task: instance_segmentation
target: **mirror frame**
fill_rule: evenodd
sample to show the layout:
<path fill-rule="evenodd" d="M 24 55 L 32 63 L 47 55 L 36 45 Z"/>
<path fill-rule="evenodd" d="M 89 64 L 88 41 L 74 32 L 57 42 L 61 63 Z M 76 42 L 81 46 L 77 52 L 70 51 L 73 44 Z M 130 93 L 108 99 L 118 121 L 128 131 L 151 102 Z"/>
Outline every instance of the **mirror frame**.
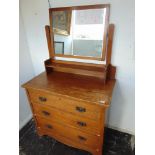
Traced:
<path fill-rule="evenodd" d="M 77 6 L 67 7 L 51 8 L 49 9 L 49 13 L 50 27 L 51 43 L 51 47 L 52 51 L 51 55 L 53 55 L 53 59 L 55 57 L 72 58 L 81 59 L 89 60 L 93 60 L 104 61 L 106 56 L 107 51 L 108 37 L 109 20 L 110 12 L 110 4 L 98 4 L 96 5 Z M 106 8 L 105 23 L 103 38 L 103 45 L 104 45 L 102 49 L 102 54 L 101 58 L 93 57 L 81 56 L 67 55 L 59 54 L 55 54 L 54 43 L 54 38 L 52 17 L 52 12 L 55 11 L 60 11 L 71 10 L 69 11 L 76 10 L 81 10 L 94 9 L 98 9 L 100 8 Z"/>

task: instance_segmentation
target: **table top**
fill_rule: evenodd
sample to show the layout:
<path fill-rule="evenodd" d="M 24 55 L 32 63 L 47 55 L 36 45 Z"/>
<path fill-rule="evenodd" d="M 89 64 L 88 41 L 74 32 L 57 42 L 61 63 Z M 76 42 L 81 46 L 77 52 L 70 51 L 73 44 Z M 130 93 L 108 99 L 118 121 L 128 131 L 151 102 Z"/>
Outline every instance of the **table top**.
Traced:
<path fill-rule="evenodd" d="M 90 102 L 97 104 L 103 105 L 106 107 L 108 107 L 110 103 L 112 96 L 113 89 L 115 84 L 116 80 L 108 80 L 105 85 L 104 82 L 102 79 L 86 76 L 72 74 L 68 73 L 58 72 L 53 72 L 46 74 L 48 73 L 44 72 L 39 75 L 33 78 L 33 79 L 22 85 L 22 87 L 29 89 L 31 88 L 45 91 L 49 93 L 58 94 L 71 97 L 75 99 L 82 100 Z"/>

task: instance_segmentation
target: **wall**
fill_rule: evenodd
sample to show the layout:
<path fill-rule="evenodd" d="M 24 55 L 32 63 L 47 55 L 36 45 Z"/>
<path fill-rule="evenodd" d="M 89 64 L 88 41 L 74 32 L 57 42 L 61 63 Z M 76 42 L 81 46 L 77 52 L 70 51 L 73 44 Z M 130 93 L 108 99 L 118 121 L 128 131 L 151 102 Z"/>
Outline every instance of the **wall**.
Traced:
<path fill-rule="evenodd" d="M 124 131 L 134 134 L 135 122 L 134 124 L 135 117 L 134 106 L 135 108 L 134 95 L 134 86 L 135 88 L 134 79 L 134 19 L 134 0 L 84 0 L 86 1 L 80 0 L 73 0 L 75 1 L 69 0 L 68 1 L 62 0 L 58 0 L 51 3 L 52 7 L 66 6 L 81 5 L 95 4 L 106 3 L 111 3 L 111 9 L 110 22 L 115 24 L 115 32 L 113 48 L 112 63 L 113 65 L 117 66 L 117 83 L 114 91 L 113 98 L 110 109 L 108 114 L 107 123 L 110 127 L 117 128 Z M 44 70 L 43 61 L 48 58 L 48 53 L 45 34 L 44 29 L 44 25 L 49 24 L 48 13 L 48 5 L 47 1 L 41 0 L 20 0 L 22 13 L 23 14 L 24 24 L 26 31 L 28 42 L 30 48 L 30 52 L 36 75 Z"/>
<path fill-rule="evenodd" d="M 103 41 L 101 40 L 92 40 L 82 39 L 84 40 L 80 39 L 76 39 L 74 40 L 73 41 L 73 54 L 75 55 L 86 56 L 101 57 L 102 45 Z"/>
<path fill-rule="evenodd" d="M 34 77 L 34 72 L 32 63 L 31 59 L 28 45 L 25 34 L 24 27 L 22 19 L 21 11 L 20 13 L 20 24 L 19 22 L 20 30 L 20 34 L 19 39 L 20 37 L 19 55 L 20 60 L 19 63 L 19 80 L 20 78 L 19 85 L 19 125 L 20 129 L 27 123 L 32 116 L 32 115 L 25 92 L 25 91 L 22 87 L 21 89 L 21 85 L 29 80 L 33 77 Z"/>
<path fill-rule="evenodd" d="M 54 41 L 60 42 L 58 41 L 62 42 L 60 41 L 64 42 L 64 54 L 67 55 L 72 55 L 72 36 L 71 35 L 69 36 L 58 35 L 54 35 Z M 61 53 L 56 53 L 59 54 Z"/>

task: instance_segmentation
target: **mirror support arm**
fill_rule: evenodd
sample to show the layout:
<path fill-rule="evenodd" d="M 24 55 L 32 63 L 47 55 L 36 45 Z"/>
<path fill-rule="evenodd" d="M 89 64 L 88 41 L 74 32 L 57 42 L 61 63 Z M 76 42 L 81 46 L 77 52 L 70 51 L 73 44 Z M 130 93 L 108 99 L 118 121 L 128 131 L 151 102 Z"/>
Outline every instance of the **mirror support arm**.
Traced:
<path fill-rule="evenodd" d="M 49 57 L 52 59 L 54 59 L 54 53 L 53 49 L 54 49 L 52 44 L 53 40 L 51 40 L 50 30 L 50 26 L 46 25 L 45 28 L 46 35 L 48 48 L 49 53 Z"/>
<path fill-rule="evenodd" d="M 113 40 L 114 32 L 114 27 L 115 29 L 114 24 L 109 24 L 108 35 L 108 39 L 107 50 L 106 57 L 106 61 L 107 67 L 110 63 L 111 65 L 111 61 L 112 49 Z"/>

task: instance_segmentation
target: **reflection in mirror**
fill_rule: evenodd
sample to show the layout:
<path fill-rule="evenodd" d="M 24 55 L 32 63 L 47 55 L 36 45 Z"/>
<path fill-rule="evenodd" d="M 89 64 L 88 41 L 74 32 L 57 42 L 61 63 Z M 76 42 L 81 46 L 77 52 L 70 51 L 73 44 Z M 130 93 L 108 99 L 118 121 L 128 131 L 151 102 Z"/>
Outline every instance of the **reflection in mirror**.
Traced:
<path fill-rule="evenodd" d="M 63 42 L 63 54 L 57 46 L 62 46 L 62 45 L 55 44 L 55 54 L 60 54 L 77 56 L 88 57 L 93 57 L 100 58 L 102 57 L 103 43 L 104 30 L 106 13 L 106 8 L 101 8 L 99 9 L 76 10 L 54 11 L 52 13 L 53 28 L 54 36 L 54 42 Z"/>

